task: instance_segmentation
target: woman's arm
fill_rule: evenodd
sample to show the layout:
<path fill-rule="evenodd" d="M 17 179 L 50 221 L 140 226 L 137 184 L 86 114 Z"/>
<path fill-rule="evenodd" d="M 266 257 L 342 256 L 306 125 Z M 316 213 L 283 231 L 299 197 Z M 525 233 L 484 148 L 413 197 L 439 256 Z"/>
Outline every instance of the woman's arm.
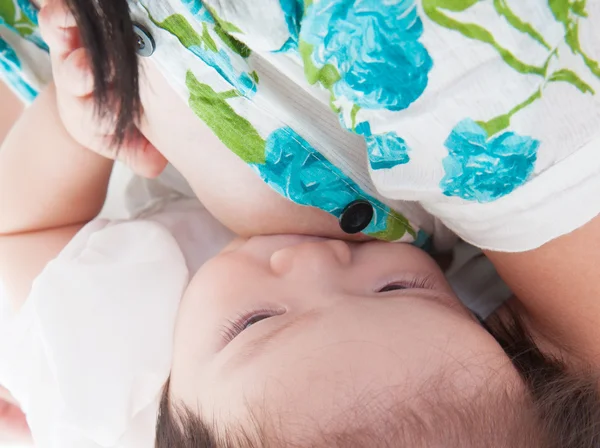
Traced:
<path fill-rule="evenodd" d="M 517 296 L 534 330 L 553 345 L 563 349 L 600 367 L 600 216 L 571 233 L 551 241 L 539 248 L 528 252 L 512 253 L 488 252 L 487 254 L 503 278 Z"/>
<path fill-rule="evenodd" d="M 6 136 L 23 110 L 23 105 L 6 84 L 0 81 L 0 104 L 3 104 L 0 108 L 0 146 Z"/>
<path fill-rule="evenodd" d="M 104 203 L 113 162 L 82 147 L 74 141 L 64 129 L 57 112 L 55 87 L 51 85 L 40 95 L 16 124 L 0 149 L 0 281 L 12 300 L 17 304 L 21 303 L 28 294 L 31 283 L 49 261 L 55 257 L 83 225 L 93 219 L 100 211 Z"/>

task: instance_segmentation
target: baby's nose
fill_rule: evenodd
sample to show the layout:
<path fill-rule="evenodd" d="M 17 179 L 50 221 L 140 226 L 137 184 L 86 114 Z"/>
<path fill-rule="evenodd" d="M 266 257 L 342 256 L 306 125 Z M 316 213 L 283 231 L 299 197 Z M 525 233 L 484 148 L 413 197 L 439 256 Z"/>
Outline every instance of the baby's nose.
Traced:
<path fill-rule="evenodd" d="M 329 274 L 336 270 L 339 270 L 351 264 L 352 258 L 352 252 L 350 247 L 346 242 L 337 240 L 328 240 L 321 242 L 315 242 L 305 243 L 287 247 L 272 254 L 270 261 L 271 268 L 277 275 L 288 275 L 292 274 L 307 275 L 307 276 Z"/>

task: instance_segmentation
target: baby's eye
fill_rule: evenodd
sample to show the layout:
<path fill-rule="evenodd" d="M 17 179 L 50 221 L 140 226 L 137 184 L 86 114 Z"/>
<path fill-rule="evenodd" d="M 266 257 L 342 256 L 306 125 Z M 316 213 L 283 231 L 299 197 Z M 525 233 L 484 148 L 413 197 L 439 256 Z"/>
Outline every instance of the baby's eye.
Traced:
<path fill-rule="evenodd" d="M 379 293 L 383 293 L 392 291 L 412 289 L 435 289 L 435 282 L 431 276 L 427 276 L 422 278 L 415 278 L 410 280 L 404 281 L 398 281 L 389 283 L 382 288 L 377 291 Z"/>
<path fill-rule="evenodd" d="M 286 310 L 278 309 L 269 310 L 268 308 L 263 310 L 256 310 L 246 313 L 240 314 L 236 319 L 228 321 L 226 325 L 222 329 L 222 333 L 226 342 L 230 342 L 241 333 L 257 323 L 272 317 L 283 314 Z"/>
<path fill-rule="evenodd" d="M 271 315 L 263 314 L 261 315 L 257 315 L 252 317 L 245 322 L 244 326 L 244 330 L 261 321 L 269 318 L 273 316 Z"/>
<path fill-rule="evenodd" d="M 380 293 L 398 290 L 402 290 L 407 289 L 409 288 L 405 285 L 392 283 L 385 286 L 378 291 Z"/>

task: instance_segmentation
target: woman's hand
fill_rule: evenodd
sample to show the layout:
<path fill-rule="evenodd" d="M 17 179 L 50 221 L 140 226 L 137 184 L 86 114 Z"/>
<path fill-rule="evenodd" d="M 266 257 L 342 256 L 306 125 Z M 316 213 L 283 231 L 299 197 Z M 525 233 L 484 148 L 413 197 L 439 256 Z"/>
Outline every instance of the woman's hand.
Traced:
<path fill-rule="evenodd" d="M 42 9 L 39 16 L 41 32 L 50 49 L 54 80 L 57 90 L 58 111 L 65 127 L 74 139 L 83 146 L 110 159 L 117 159 L 125 163 L 136 173 L 146 177 L 155 177 L 163 171 L 167 163 L 163 155 L 138 132 L 128 136 L 121 147 L 117 148 L 114 144 L 114 122 L 113 117 L 100 118 L 96 112 L 93 96 L 94 82 L 89 63 L 89 56 L 85 49 L 81 47 L 79 32 L 73 17 L 62 1 L 49 0 Z"/>

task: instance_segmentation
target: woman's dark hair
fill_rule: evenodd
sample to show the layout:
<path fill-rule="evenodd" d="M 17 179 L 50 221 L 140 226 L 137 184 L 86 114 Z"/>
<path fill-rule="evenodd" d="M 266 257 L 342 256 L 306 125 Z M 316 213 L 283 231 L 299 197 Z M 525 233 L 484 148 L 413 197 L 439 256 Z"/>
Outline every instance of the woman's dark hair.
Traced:
<path fill-rule="evenodd" d="M 463 448 L 479 447 L 508 448 L 600 448 L 600 400 L 597 377 L 589 372 L 572 373 L 563 361 L 542 352 L 526 329 L 518 315 L 510 311 L 501 317 L 493 317 L 485 326 L 505 351 L 526 386 L 527 396 L 521 400 L 509 392 L 495 396 L 486 391 L 478 402 L 452 404 L 446 400 L 436 401 L 438 397 L 432 396 L 429 407 L 407 408 L 404 403 L 388 415 L 384 435 L 356 425 L 341 433 L 323 434 L 322 441 L 291 445 L 284 441 L 274 442 L 255 424 L 251 434 L 241 428 L 217 428 L 186 407 L 173 404 L 170 399 L 169 382 L 164 388 L 156 430 L 156 448 L 268 448 L 272 447 L 317 448 L 422 448 L 426 447 Z"/>
<path fill-rule="evenodd" d="M 140 115 L 139 78 L 139 70 L 136 49 L 136 40 L 127 0 L 65 0 L 77 23 L 83 47 L 87 50 L 91 62 L 94 81 L 94 97 L 98 114 L 103 118 L 115 115 L 115 143 L 119 145 L 135 129 L 135 125 Z"/>

